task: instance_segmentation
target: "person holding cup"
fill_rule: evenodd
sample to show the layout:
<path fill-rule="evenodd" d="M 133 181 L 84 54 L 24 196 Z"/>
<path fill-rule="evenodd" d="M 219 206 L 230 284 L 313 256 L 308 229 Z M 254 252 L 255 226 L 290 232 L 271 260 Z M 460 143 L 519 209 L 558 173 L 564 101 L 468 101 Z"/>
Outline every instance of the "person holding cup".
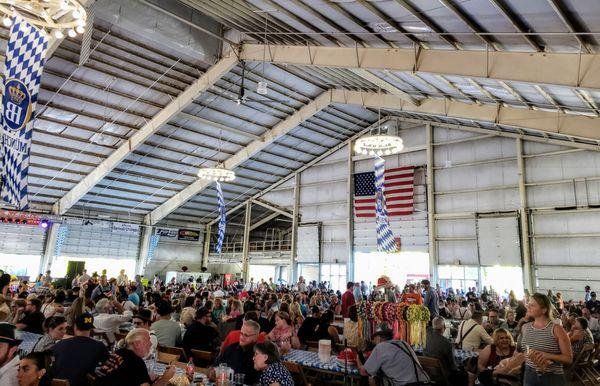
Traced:
<path fill-rule="evenodd" d="M 522 328 L 522 335 L 519 346 L 520 350 L 526 353 L 526 361 L 524 381 L 524 386 L 561 386 L 566 384 L 563 367 L 571 364 L 573 360 L 573 355 L 569 338 L 563 327 L 553 322 L 552 315 L 554 308 L 549 298 L 543 294 L 537 293 L 531 296 L 527 306 L 527 317 L 532 318 L 532 322 L 524 324 Z"/>
<path fill-rule="evenodd" d="M 258 385 L 263 386 L 271 386 L 275 385 L 284 386 L 293 386 L 294 382 L 291 374 L 287 368 L 281 363 L 277 346 L 268 340 L 262 343 L 257 343 L 254 347 L 254 355 L 253 360 L 255 369 L 261 372 Z"/>

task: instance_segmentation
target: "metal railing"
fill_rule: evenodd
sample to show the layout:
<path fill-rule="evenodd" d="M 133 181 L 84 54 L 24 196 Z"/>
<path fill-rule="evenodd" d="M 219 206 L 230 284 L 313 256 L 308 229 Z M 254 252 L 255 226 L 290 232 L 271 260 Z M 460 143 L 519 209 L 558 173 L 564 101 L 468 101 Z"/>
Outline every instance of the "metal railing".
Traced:
<path fill-rule="evenodd" d="M 284 251 L 291 251 L 291 240 L 264 240 L 262 241 L 251 241 L 249 244 L 249 252 L 261 252 Z M 222 253 L 228 253 L 243 252 L 243 242 L 227 242 L 223 243 L 222 249 Z M 214 252 L 214 244 L 211 244 L 211 252 Z"/>

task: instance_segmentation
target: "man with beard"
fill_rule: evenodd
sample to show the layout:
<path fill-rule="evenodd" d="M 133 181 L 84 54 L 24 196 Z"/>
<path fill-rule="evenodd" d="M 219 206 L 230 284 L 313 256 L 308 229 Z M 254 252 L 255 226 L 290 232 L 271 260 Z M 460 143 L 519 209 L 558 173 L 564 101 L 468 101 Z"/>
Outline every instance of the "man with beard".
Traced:
<path fill-rule="evenodd" d="M 17 329 L 33 333 L 40 334 L 44 333 L 43 329 L 44 315 L 40 312 L 41 304 L 40 299 L 33 298 L 26 301 L 26 305 L 24 311 L 25 315 L 16 325 Z"/>
<path fill-rule="evenodd" d="M 244 381 L 245 384 L 254 384 L 259 381 L 260 374 L 254 368 L 253 355 L 254 357 L 254 345 L 256 344 L 260 331 L 260 327 L 258 323 L 252 320 L 246 320 L 243 324 L 241 330 L 239 343 L 235 343 L 228 346 L 223 353 L 218 356 L 215 361 L 215 365 L 225 363 L 237 373 L 242 373 L 246 375 Z M 215 380 L 215 368 L 210 368 L 209 379 Z"/>

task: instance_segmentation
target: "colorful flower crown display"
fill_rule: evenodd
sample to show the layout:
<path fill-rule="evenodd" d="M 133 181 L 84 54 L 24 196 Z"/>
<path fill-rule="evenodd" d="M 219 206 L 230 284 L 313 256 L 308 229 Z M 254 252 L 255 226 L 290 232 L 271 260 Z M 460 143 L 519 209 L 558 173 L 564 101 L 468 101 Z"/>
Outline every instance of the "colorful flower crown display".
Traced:
<path fill-rule="evenodd" d="M 409 342 L 411 345 L 424 346 L 426 342 L 426 328 L 430 318 L 430 313 L 426 306 L 406 303 L 398 303 L 375 301 L 377 302 L 365 301 L 357 303 L 357 311 L 361 327 L 359 330 L 364 338 L 370 337 L 375 325 L 379 323 L 386 323 L 395 329 L 395 337 Z"/>

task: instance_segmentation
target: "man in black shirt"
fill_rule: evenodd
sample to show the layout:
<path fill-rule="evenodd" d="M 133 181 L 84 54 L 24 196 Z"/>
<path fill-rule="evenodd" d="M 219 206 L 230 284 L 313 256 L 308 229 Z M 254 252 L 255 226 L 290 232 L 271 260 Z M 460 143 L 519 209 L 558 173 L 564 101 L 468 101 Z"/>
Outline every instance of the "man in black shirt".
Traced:
<path fill-rule="evenodd" d="M 40 312 L 41 304 L 39 299 L 34 298 L 26 301 L 25 311 L 25 315 L 16 325 L 17 329 L 33 333 L 40 334 L 44 333 L 43 329 L 44 315 Z"/>
<path fill-rule="evenodd" d="M 314 340 L 314 334 L 315 330 L 319 323 L 320 317 L 320 310 L 318 306 L 312 306 L 312 316 L 307 317 L 303 322 L 300 327 L 298 331 L 297 335 L 299 339 L 302 343 L 306 343 L 306 341 Z"/>
<path fill-rule="evenodd" d="M 108 353 L 106 346 L 102 343 L 94 339 L 90 338 L 90 332 L 93 327 L 93 315 L 85 313 L 77 318 L 74 327 L 74 337 L 57 342 L 52 349 L 55 359 L 52 372 L 54 377 L 62 379 L 68 379 L 71 386 L 87 386 L 88 382 L 86 378 L 87 373 L 93 374 L 96 367 L 107 359 Z"/>
<path fill-rule="evenodd" d="M 150 378 L 145 364 L 142 358 L 147 356 L 151 348 L 150 334 L 147 330 L 140 328 L 135 328 L 129 332 L 125 339 L 126 347 L 118 350 L 109 356 L 108 360 L 101 366 L 96 369 L 96 373 L 98 377 L 95 383 L 96 386 L 147 386 L 151 385 L 156 386 L 166 386 L 175 373 L 175 366 L 168 365 L 164 373 L 153 382 Z"/>
<path fill-rule="evenodd" d="M 211 320 L 210 312 L 204 306 L 196 311 L 195 319 L 186 331 L 183 340 L 182 345 L 188 356 L 191 357 L 191 350 L 194 349 L 205 351 L 215 351 L 218 334 L 214 328 L 208 325 Z"/>
<path fill-rule="evenodd" d="M 243 323 L 241 330 L 239 343 L 235 343 L 227 347 L 222 354 L 219 355 L 215 361 L 215 366 L 225 363 L 237 373 L 245 373 L 244 384 L 254 384 L 258 382 L 260 374 L 254 367 L 253 358 L 254 354 L 253 350 L 258 338 L 260 331 L 260 327 L 258 323 L 252 320 L 248 320 Z M 215 374 L 214 368 L 210 368 L 209 378 L 214 380 Z"/>
<path fill-rule="evenodd" d="M 600 313 L 600 301 L 597 300 L 596 292 L 591 292 L 590 297 L 590 301 L 589 299 L 586 303 L 586 308 L 588 308 L 592 314 L 596 313 Z"/>

